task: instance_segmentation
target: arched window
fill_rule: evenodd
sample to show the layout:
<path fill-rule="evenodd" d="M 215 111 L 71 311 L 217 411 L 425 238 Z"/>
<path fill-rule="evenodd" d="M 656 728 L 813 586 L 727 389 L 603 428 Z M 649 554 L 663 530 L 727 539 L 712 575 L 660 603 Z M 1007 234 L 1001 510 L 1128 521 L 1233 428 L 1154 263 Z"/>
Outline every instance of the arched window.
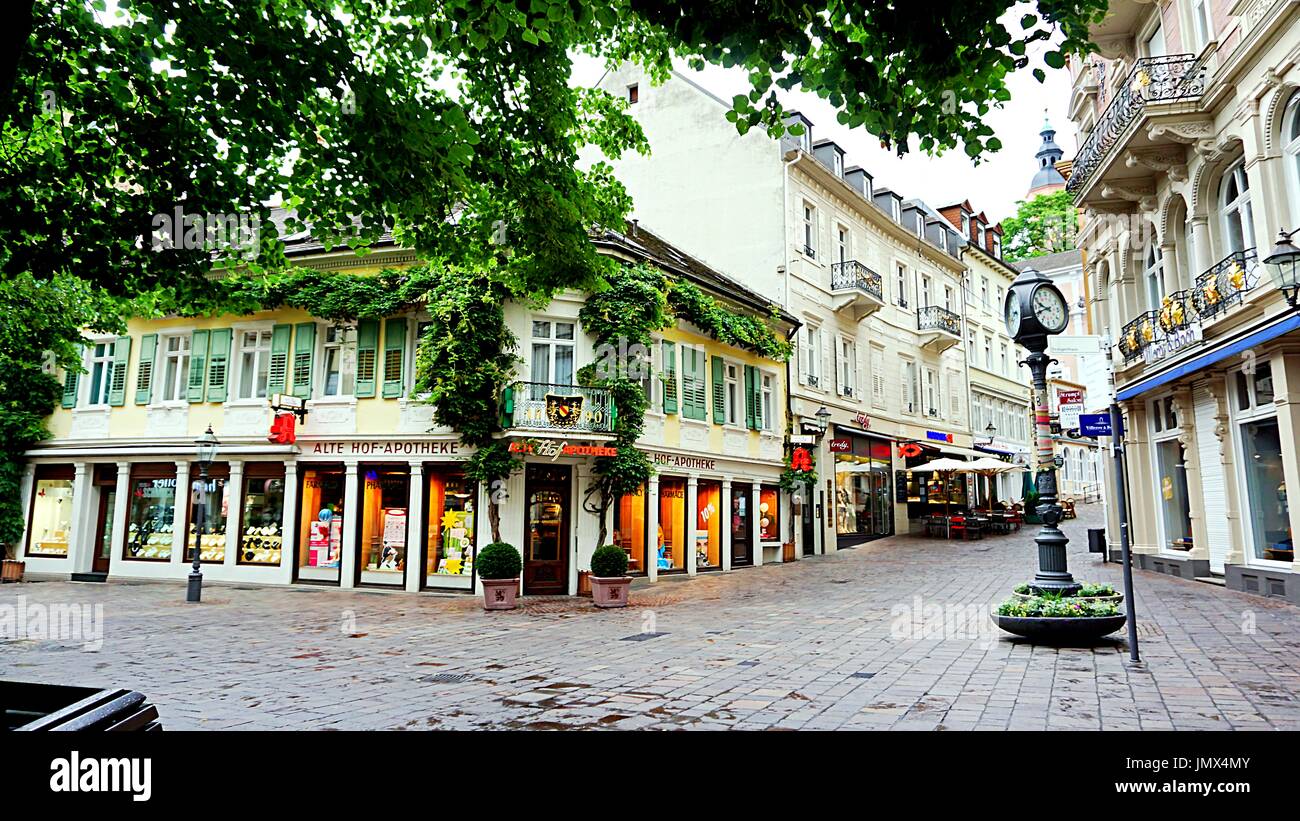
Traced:
<path fill-rule="evenodd" d="M 1164 294 L 1163 283 L 1163 262 L 1160 248 L 1153 242 L 1148 248 L 1145 260 L 1144 276 L 1147 304 L 1148 310 L 1160 310 Z"/>
<path fill-rule="evenodd" d="M 1290 99 L 1283 118 L 1282 139 L 1284 163 L 1286 167 L 1286 172 L 1290 209 L 1290 224 L 1286 228 L 1293 228 L 1300 224 L 1300 92 L 1296 92 Z"/>
<path fill-rule="evenodd" d="M 1223 176 L 1220 199 L 1225 249 L 1229 254 L 1254 247 L 1254 241 L 1249 182 L 1243 163 L 1239 163 Z"/>

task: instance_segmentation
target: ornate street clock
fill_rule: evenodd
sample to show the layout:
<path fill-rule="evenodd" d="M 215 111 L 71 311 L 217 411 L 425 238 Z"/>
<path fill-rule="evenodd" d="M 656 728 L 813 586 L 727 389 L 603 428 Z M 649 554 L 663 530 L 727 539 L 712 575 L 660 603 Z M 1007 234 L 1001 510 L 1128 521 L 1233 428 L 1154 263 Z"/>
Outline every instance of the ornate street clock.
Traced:
<path fill-rule="evenodd" d="M 1023 271 L 1013 283 L 1006 297 L 1004 315 L 1009 335 L 1031 351 L 1045 351 L 1047 337 L 1060 334 L 1066 329 L 1069 319 L 1068 304 L 1064 296 L 1051 280 L 1034 269 L 1030 268 Z"/>

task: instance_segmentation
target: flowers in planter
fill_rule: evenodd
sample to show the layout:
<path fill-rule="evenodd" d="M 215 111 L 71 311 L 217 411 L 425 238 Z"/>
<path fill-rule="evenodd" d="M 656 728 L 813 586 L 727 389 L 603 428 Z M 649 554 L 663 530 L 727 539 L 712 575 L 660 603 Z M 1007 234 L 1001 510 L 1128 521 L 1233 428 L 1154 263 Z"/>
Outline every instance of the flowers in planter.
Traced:
<path fill-rule="evenodd" d="M 1007 617 L 1090 618 L 1122 615 L 1115 602 L 1083 600 L 1077 597 L 1061 597 L 1037 596 L 1025 599 L 1009 599 L 1001 603 L 996 610 L 998 615 Z"/>

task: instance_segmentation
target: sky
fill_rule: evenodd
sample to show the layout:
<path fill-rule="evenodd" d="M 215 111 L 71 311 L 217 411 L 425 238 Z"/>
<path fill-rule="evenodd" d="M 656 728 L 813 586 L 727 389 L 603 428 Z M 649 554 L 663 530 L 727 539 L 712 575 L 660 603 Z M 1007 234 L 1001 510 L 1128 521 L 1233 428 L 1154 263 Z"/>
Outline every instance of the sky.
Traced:
<path fill-rule="evenodd" d="M 832 138 L 846 151 L 846 165 L 860 165 L 873 175 L 876 185 L 888 187 L 908 198 L 920 198 L 936 209 L 965 199 L 995 223 L 1015 214 L 1017 201 L 1023 198 L 1037 168 L 1034 156 L 1040 146 L 1044 113 L 1057 130 L 1056 140 L 1066 159 L 1074 158 L 1076 142 L 1067 114 L 1071 85 L 1067 69 L 1046 69 L 1040 59 L 1046 45 L 1040 42 L 1030 46 L 1030 66 L 1014 73 L 1007 83 L 1012 98 L 1002 109 L 994 109 L 987 118 L 1003 145 L 1002 151 L 989 155 L 976 167 L 960 147 L 936 158 L 914 148 L 902 158 L 880 146 L 879 140 L 860 129 L 850 129 L 837 123 L 833 107 L 815 95 L 801 92 L 777 93 L 784 107 L 800 111 L 813 122 L 813 139 Z M 696 73 L 682 65 L 678 70 L 725 101 L 750 89 L 744 71 L 710 67 Z M 575 59 L 574 82 L 580 84 L 595 84 L 604 69 L 602 61 L 589 58 Z M 1031 75 L 1033 66 L 1044 67 L 1047 80 L 1041 84 Z"/>

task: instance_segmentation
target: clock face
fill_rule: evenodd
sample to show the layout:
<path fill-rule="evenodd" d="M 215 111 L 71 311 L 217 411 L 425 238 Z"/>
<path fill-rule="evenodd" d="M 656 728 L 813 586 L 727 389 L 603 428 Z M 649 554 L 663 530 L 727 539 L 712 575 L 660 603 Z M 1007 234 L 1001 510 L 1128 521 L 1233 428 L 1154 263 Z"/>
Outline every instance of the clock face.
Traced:
<path fill-rule="evenodd" d="M 1032 309 L 1034 316 L 1048 333 L 1058 333 L 1064 330 L 1068 322 L 1068 313 L 1064 298 L 1055 288 L 1041 284 L 1034 292 L 1032 298 Z"/>
<path fill-rule="evenodd" d="M 1020 295 L 1014 291 L 1008 294 L 1007 302 L 1005 310 L 1005 320 L 1009 335 L 1014 338 L 1018 334 L 1021 323 L 1021 302 Z"/>

